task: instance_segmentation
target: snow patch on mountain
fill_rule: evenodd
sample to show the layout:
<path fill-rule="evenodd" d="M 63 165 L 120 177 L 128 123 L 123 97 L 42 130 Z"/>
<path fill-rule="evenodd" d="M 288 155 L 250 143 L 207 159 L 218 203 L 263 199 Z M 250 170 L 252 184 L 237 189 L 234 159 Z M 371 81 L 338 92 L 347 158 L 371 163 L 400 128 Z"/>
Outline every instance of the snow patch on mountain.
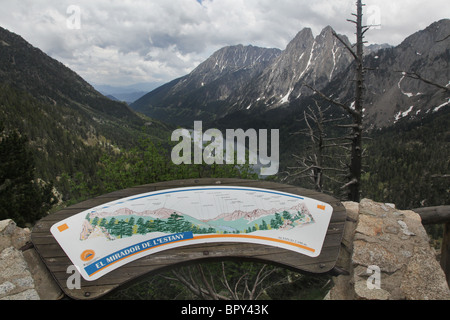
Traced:
<path fill-rule="evenodd" d="M 395 115 L 395 119 L 394 123 L 398 122 L 401 118 L 407 117 L 411 112 L 413 110 L 414 106 L 411 106 L 409 109 L 403 112 L 399 112 Z"/>
<path fill-rule="evenodd" d="M 290 88 L 287 94 L 283 97 L 282 98 L 280 101 L 281 104 L 287 103 L 289 102 L 289 98 L 293 90 L 293 88 Z"/>

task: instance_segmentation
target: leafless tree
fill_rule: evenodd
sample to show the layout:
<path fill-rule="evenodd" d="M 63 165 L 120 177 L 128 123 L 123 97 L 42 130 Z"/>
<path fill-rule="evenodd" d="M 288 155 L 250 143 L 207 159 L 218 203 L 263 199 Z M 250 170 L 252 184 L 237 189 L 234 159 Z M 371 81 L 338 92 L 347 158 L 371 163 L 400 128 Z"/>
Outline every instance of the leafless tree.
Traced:
<path fill-rule="evenodd" d="M 302 122 L 304 122 L 306 127 L 293 135 L 302 135 L 308 137 L 311 143 L 305 150 L 301 156 L 294 154 L 292 155 L 296 161 L 297 166 L 289 167 L 288 176 L 302 179 L 306 178 L 310 180 L 313 185 L 315 190 L 319 192 L 324 192 L 324 180 L 326 179 L 339 184 L 344 183 L 337 177 L 347 172 L 346 163 L 336 154 L 342 154 L 342 152 L 333 152 L 330 150 L 340 150 L 344 149 L 344 154 L 348 153 L 350 143 L 345 141 L 343 137 L 338 137 L 328 138 L 325 128 L 331 123 L 343 120 L 343 118 L 326 119 L 325 114 L 331 109 L 331 104 L 324 111 L 317 101 L 315 101 L 315 110 L 309 106 L 304 111 Z M 337 160 L 340 162 L 337 166 Z"/>
<path fill-rule="evenodd" d="M 182 284 L 193 294 L 198 298 L 204 300 L 257 300 L 267 290 L 272 287 L 288 283 L 291 281 L 288 276 L 280 277 L 270 277 L 280 270 L 279 268 L 270 266 L 265 264 L 251 264 L 251 267 L 246 269 L 239 277 L 233 277 L 228 274 L 225 263 L 221 262 L 221 275 L 216 271 L 209 270 L 207 266 L 200 264 L 182 267 L 171 271 L 171 275 L 162 276 L 167 280 L 178 282 Z"/>
<path fill-rule="evenodd" d="M 340 102 L 326 95 L 315 88 L 305 83 L 304 85 L 311 89 L 328 102 L 332 103 L 340 107 L 348 113 L 352 118 L 352 123 L 346 126 L 352 130 L 351 139 L 351 156 L 349 168 L 348 182 L 342 188 L 348 188 L 348 200 L 356 202 L 360 201 L 363 152 L 362 146 L 363 136 L 363 107 L 365 86 L 364 83 L 364 77 L 366 69 L 364 67 L 364 35 L 371 28 L 363 25 L 363 9 L 364 5 L 361 0 L 356 1 L 357 13 L 351 13 L 356 19 L 354 20 L 348 19 L 348 21 L 356 25 L 356 50 L 345 41 L 337 34 L 334 31 L 333 34 L 348 50 L 353 57 L 355 62 L 355 85 L 354 104 L 348 105 Z"/>

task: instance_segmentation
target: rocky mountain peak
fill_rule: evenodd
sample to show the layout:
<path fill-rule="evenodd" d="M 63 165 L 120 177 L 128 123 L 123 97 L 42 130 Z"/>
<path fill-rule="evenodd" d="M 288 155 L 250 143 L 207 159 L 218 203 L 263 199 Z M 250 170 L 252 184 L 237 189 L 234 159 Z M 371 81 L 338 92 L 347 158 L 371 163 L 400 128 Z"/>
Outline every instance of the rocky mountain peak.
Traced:
<path fill-rule="evenodd" d="M 415 33 L 405 39 L 400 45 L 380 50 L 366 57 L 366 65 L 373 70 L 368 72 L 366 78 L 366 85 L 368 89 L 365 101 L 367 121 L 378 126 L 385 126 L 390 125 L 404 118 L 416 118 L 438 110 L 443 107 L 449 105 L 450 97 L 444 90 L 423 81 L 408 77 L 407 74 L 416 74 L 423 78 L 444 86 L 450 82 L 448 61 L 450 56 L 449 44 L 450 40 L 450 19 L 443 19 L 432 24 L 426 28 Z"/>
<path fill-rule="evenodd" d="M 222 106 L 231 95 L 243 89 L 245 85 L 260 74 L 281 54 L 281 50 L 251 46 L 236 45 L 225 47 L 217 51 L 189 74 L 157 89 L 138 100 L 132 106 L 135 110 L 145 112 L 149 105 L 152 105 L 153 112 L 160 114 L 165 121 L 181 124 L 188 123 L 192 124 L 193 117 L 197 119 L 212 120 L 217 116 L 217 108 Z M 169 119 L 166 115 L 169 107 L 171 109 Z"/>
<path fill-rule="evenodd" d="M 258 68 L 258 65 L 264 66 L 266 63 L 271 61 L 279 55 L 281 51 L 278 49 L 272 49 L 262 48 L 250 45 L 246 46 L 240 45 L 228 46 L 218 50 L 209 58 L 195 69 L 192 72 L 188 77 L 199 79 L 201 80 L 200 86 L 203 86 L 217 79 L 227 73 L 239 71 L 241 69 L 254 67 Z"/>
<path fill-rule="evenodd" d="M 240 45 L 230 46 L 221 49 L 215 52 L 204 64 L 210 68 L 211 68 L 211 63 L 215 63 L 212 69 L 224 69 L 235 70 L 244 67 L 248 67 L 260 62 L 271 60 L 275 56 L 279 54 L 279 50 L 275 49 L 269 49 L 257 47 L 251 45 L 247 46 Z"/>
<path fill-rule="evenodd" d="M 298 32 L 297 34 L 294 38 L 294 39 L 289 42 L 284 52 L 291 52 L 291 53 L 295 51 L 305 51 L 310 43 L 315 40 L 314 39 L 313 33 L 310 28 L 305 28 Z"/>
<path fill-rule="evenodd" d="M 351 105 L 354 98 L 354 70 L 351 66 L 355 60 L 345 45 L 352 45 L 346 36 L 335 37 L 332 26 L 326 26 L 316 37 L 310 28 L 305 28 L 296 34 L 283 51 L 238 45 L 224 48 L 216 52 L 189 75 L 166 86 L 134 104 L 133 108 L 148 115 L 179 124 L 192 124 L 193 120 L 215 121 L 237 112 L 254 114 L 270 111 L 276 108 L 307 104 L 313 93 L 305 84 L 312 86 L 347 105 Z M 448 74 L 450 19 L 443 19 L 408 37 L 400 45 L 393 47 L 385 44 L 367 46 L 365 52 L 365 65 L 370 71 L 366 72 L 365 116 L 369 125 L 382 126 L 391 124 L 407 116 L 417 116 L 449 105 L 450 97 L 429 84 L 407 77 L 403 72 L 416 73 L 427 79 L 432 79 L 444 86 L 449 84 Z"/>
<path fill-rule="evenodd" d="M 433 23 L 423 30 L 417 32 L 406 38 L 397 48 L 405 50 L 413 48 L 418 51 L 423 51 L 424 48 L 430 48 L 432 47 L 439 50 L 443 50 L 448 49 L 448 42 L 444 41 L 450 34 L 450 19 L 443 19 Z"/>
<path fill-rule="evenodd" d="M 330 26 L 326 26 L 318 36 L 314 37 L 310 28 L 306 28 L 299 32 L 282 53 L 263 73 L 255 85 L 252 84 L 253 90 L 249 90 L 250 94 L 245 97 L 240 104 L 248 109 L 254 108 L 256 100 L 261 105 L 272 108 L 286 104 L 293 100 L 298 98 L 303 95 L 311 94 L 310 90 L 306 89 L 302 86 L 304 82 L 308 83 L 322 89 L 332 79 L 334 75 L 348 67 L 352 60 L 351 56 L 341 42 L 332 35 L 334 31 Z M 348 40 L 344 35 L 343 39 Z"/>

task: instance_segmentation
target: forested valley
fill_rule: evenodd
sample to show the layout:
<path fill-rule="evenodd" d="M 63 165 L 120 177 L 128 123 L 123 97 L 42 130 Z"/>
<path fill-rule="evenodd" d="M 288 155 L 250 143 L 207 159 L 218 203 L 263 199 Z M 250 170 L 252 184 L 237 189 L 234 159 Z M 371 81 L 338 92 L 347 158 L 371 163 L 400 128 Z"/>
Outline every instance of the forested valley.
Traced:
<path fill-rule="evenodd" d="M 113 102 L 100 94 L 68 69 L 34 49 L 17 37 L 1 29 L 3 36 L 0 54 L 0 220 L 13 219 L 21 227 L 32 227 L 40 219 L 61 209 L 94 197 L 135 186 L 164 181 L 213 177 L 222 178 L 260 179 L 250 165 L 175 165 L 171 160 L 171 151 L 174 145 L 170 138 L 171 134 L 177 127 L 135 112 L 123 103 Z M 401 119 L 394 124 L 379 128 L 363 128 L 363 166 L 361 180 L 361 197 L 384 203 L 393 203 L 400 210 L 450 204 L 450 111 L 448 107 L 435 110 L 431 108 L 412 119 Z M 274 266 L 245 261 L 227 261 L 198 264 L 173 269 L 142 280 L 137 286 L 117 292 L 111 299 L 302 299 L 323 298 L 330 285 L 330 276 L 308 276 Z M 314 154 L 317 150 L 306 135 L 293 135 L 297 131 L 307 128 L 301 122 L 304 113 L 295 114 L 285 108 L 265 112 L 259 120 L 255 114 L 249 121 L 239 112 L 230 115 L 228 122 L 241 127 L 268 128 L 275 125 L 284 134 L 280 142 L 282 169 L 278 175 L 267 178 L 308 188 L 317 188 L 309 175 L 292 178 L 291 167 L 295 166 L 297 160 Z M 349 148 L 337 146 L 326 151 L 322 165 L 331 169 L 322 182 L 321 191 L 331 194 L 342 201 L 348 200 L 341 189 L 349 167 Z M 434 225 L 427 228 L 434 246 L 439 249 L 443 226 Z M 347 130 L 330 125 L 326 127 L 324 137 L 335 142 Z M 304 110 L 306 105 L 300 105 L 297 110 Z"/>

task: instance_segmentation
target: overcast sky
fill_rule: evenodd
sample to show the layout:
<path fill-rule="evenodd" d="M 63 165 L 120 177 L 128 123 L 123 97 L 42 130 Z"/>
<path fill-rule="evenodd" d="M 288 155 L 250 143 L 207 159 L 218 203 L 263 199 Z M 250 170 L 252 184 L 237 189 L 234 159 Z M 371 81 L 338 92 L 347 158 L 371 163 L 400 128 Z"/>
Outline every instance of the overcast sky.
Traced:
<path fill-rule="evenodd" d="M 144 82 L 164 83 L 188 73 L 217 50 L 224 46 L 240 44 L 284 49 L 288 43 L 302 29 L 309 26 L 316 36 L 327 25 L 332 26 L 338 33 L 345 34 L 354 41 L 354 26 L 346 21 L 354 11 L 355 0 L 120 0 L 0 0 L 0 26 L 20 35 L 33 45 L 68 66 L 92 84 L 103 84 L 122 86 Z M 367 33 L 366 40 L 372 43 L 386 43 L 396 45 L 413 33 L 426 27 L 433 22 L 445 18 L 450 18 L 450 0 L 366 0 L 365 19 L 368 24 L 381 25 Z"/>

